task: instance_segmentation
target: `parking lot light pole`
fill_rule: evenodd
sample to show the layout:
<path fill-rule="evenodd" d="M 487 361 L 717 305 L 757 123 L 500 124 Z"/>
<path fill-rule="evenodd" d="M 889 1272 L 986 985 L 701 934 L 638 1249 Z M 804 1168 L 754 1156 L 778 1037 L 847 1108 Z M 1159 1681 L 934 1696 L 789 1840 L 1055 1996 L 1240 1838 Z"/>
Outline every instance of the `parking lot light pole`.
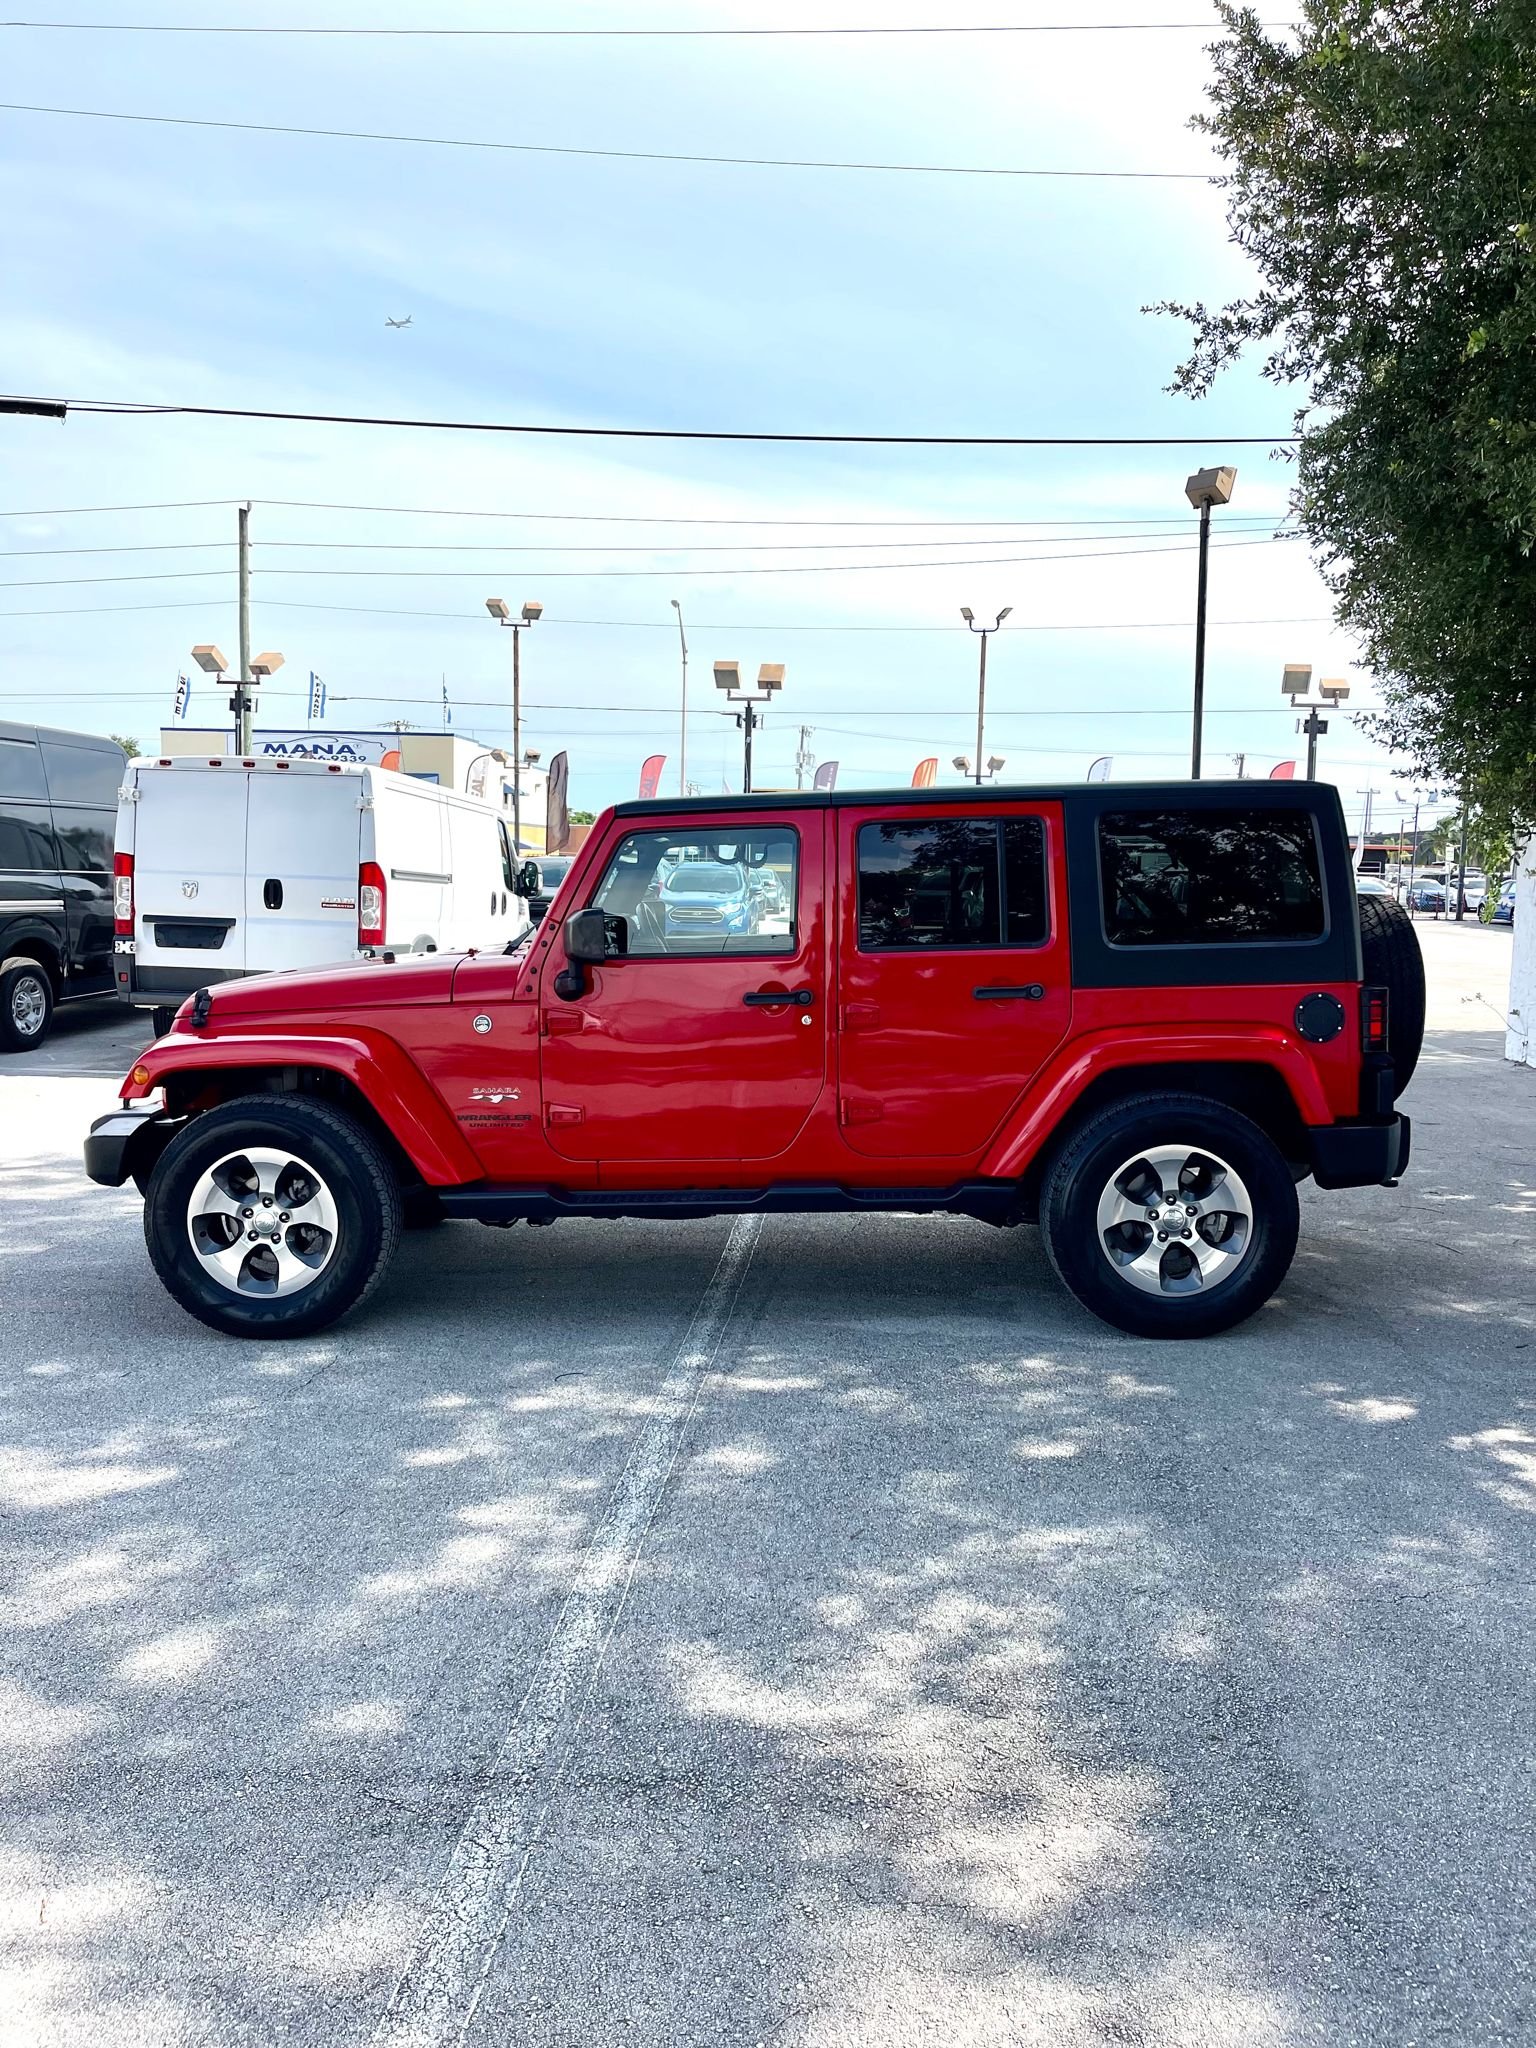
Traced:
<path fill-rule="evenodd" d="M 980 651 L 978 685 L 977 738 L 974 779 L 979 786 L 983 780 L 985 695 L 987 659 L 987 643 L 991 634 L 999 629 L 1012 610 L 1011 606 L 1000 610 L 992 627 L 979 626 L 970 607 L 961 607 L 961 615 L 970 631 L 980 637 Z"/>
<path fill-rule="evenodd" d="M 726 693 L 728 702 L 740 706 L 735 720 L 744 733 L 744 795 L 752 791 L 752 735 L 760 722 L 755 707 L 760 704 L 767 704 L 783 686 L 784 664 L 760 664 L 756 691 L 744 690 L 741 680 L 739 663 L 731 660 L 714 662 L 715 687 Z"/>
<path fill-rule="evenodd" d="M 1186 499 L 1200 514 L 1198 559 L 1191 758 L 1191 779 L 1201 778 L 1208 570 L 1211 513 L 1214 506 L 1229 503 L 1235 483 L 1236 469 L 1229 466 L 1205 468 L 1186 479 Z"/>
<path fill-rule="evenodd" d="M 688 649 L 680 601 L 674 598 L 669 602 L 677 614 L 681 651 L 681 708 L 679 762 L 679 796 L 687 795 L 686 768 Z"/>
<path fill-rule="evenodd" d="M 523 626 L 533 627 L 542 616 L 542 604 L 533 601 L 525 602 L 519 618 L 514 618 L 506 602 L 499 597 L 485 600 L 487 611 L 500 625 L 511 628 L 513 635 L 513 759 L 514 769 L 513 792 L 513 838 L 516 857 L 520 858 L 522 851 L 520 831 L 522 750 L 521 739 L 520 652 L 520 633 Z"/>

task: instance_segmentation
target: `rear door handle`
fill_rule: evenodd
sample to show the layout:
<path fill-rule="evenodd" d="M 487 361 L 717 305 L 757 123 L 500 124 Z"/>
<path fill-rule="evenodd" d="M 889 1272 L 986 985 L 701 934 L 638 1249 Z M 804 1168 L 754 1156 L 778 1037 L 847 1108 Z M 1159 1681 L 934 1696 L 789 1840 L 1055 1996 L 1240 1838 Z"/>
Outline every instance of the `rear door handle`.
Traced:
<path fill-rule="evenodd" d="M 809 1007 L 815 1002 L 814 992 L 808 988 L 791 991 L 760 991 L 747 993 L 742 998 L 744 1005 L 757 1007 L 780 1006 Z"/>
<path fill-rule="evenodd" d="M 1035 983 L 1024 985 L 984 986 L 973 988 L 973 997 L 978 1000 L 1020 1000 L 1037 1001 L 1042 999 L 1046 992 L 1043 985 Z"/>

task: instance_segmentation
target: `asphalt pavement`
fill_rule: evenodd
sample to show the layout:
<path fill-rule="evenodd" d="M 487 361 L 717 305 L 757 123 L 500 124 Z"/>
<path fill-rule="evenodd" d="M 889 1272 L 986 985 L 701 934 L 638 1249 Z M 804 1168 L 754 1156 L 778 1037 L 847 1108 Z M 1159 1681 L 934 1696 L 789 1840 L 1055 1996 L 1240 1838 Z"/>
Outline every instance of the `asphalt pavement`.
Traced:
<path fill-rule="evenodd" d="M 812 2048 L 1429 2047 L 1536 2042 L 1536 1076 L 1501 1059 L 1506 932 L 1428 925 L 1433 1027 L 1410 1097 L 1416 1157 L 1401 1189 L 1304 1194 L 1301 1252 L 1281 1294 L 1244 1329 L 1200 1344 L 1161 1346 L 1108 1331 L 1056 1288 L 1032 1233 L 905 1216 L 440 1230 L 412 1236 L 366 1314 L 298 1345 L 225 1340 L 183 1316 L 147 1267 L 136 1198 L 83 1180 L 78 1142 L 144 1035 L 117 1011 L 67 1018 L 40 1053 L 0 1064 L 0 2042 L 7 2048 L 183 2048 L 183 2044 L 706 2044 Z"/>

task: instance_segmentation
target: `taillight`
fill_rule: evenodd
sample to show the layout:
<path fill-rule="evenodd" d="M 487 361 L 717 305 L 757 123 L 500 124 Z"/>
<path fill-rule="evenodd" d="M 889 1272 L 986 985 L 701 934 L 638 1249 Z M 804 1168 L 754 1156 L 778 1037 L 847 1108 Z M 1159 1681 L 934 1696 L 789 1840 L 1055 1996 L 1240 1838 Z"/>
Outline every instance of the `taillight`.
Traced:
<path fill-rule="evenodd" d="M 1388 992 L 1385 987 L 1367 987 L 1362 990 L 1361 1004 L 1362 1030 L 1364 1049 L 1369 1052 L 1385 1052 L 1388 1048 L 1389 1015 Z"/>
<path fill-rule="evenodd" d="M 358 874 L 358 943 L 360 947 L 381 947 L 385 944 L 386 889 L 383 871 L 375 862 L 360 862 Z"/>
<path fill-rule="evenodd" d="M 113 913 L 115 934 L 119 936 L 131 936 L 134 928 L 134 858 L 132 854 L 117 851 L 114 856 Z"/>

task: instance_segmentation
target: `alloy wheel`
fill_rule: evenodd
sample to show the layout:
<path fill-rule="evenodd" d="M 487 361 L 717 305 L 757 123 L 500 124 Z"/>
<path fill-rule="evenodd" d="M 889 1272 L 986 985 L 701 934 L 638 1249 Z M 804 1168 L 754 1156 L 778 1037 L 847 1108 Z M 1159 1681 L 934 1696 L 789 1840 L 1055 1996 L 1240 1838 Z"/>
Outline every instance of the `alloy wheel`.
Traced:
<path fill-rule="evenodd" d="M 1254 1205 L 1243 1180 L 1228 1163 L 1206 1148 L 1168 1143 L 1136 1154 L 1111 1175 L 1097 1204 L 1097 1237 L 1105 1258 L 1124 1280 L 1144 1291 L 1161 1297 L 1208 1293 L 1228 1282 L 1242 1262 L 1254 1235 Z"/>
<path fill-rule="evenodd" d="M 320 1172 L 292 1152 L 280 1148 L 252 1147 L 225 1155 L 199 1177 L 187 1204 L 188 1237 L 204 1271 L 222 1287 L 242 1295 L 270 1298 L 293 1295 L 313 1285 L 333 1258 L 340 1238 L 337 1206 Z"/>

